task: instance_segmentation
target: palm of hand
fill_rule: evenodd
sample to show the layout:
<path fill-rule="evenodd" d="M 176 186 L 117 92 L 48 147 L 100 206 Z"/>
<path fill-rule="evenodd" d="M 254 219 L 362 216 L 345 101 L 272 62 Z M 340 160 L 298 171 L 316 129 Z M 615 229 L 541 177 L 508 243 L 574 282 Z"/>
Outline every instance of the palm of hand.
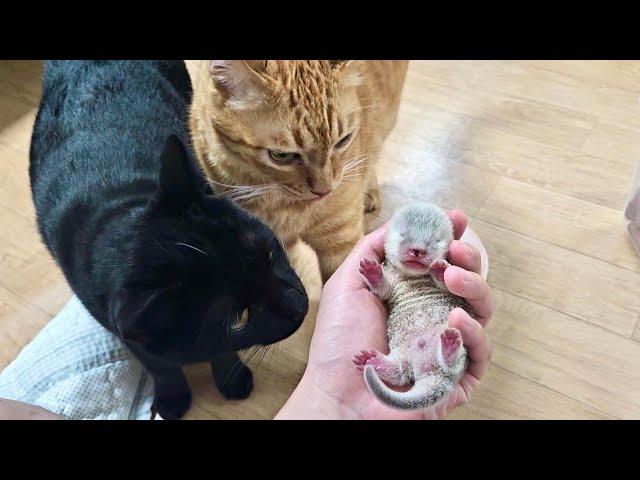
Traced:
<path fill-rule="evenodd" d="M 428 409 L 417 411 L 402 411 L 391 408 L 381 403 L 368 390 L 362 378 L 362 373 L 356 370 L 350 360 L 351 356 L 363 348 L 374 348 L 382 352 L 387 352 L 386 309 L 383 303 L 365 288 L 358 288 L 336 292 L 324 290 L 328 301 L 321 306 L 324 311 L 319 313 L 318 318 L 325 318 L 329 320 L 316 326 L 316 334 L 310 350 L 310 359 L 318 370 L 323 381 L 321 388 L 341 404 L 350 406 L 354 417 L 366 419 L 431 419 L 444 418 L 456 407 L 469 401 L 463 385 L 473 386 L 477 380 L 467 373 L 455 390 L 442 402 Z"/>

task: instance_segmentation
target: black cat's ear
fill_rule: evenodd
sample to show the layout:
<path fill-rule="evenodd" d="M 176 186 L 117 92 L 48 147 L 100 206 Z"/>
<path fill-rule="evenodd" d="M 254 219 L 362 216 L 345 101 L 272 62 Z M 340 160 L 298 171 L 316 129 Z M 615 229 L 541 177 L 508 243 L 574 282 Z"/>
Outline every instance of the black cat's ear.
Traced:
<path fill-rule="evenodd" d="M 166 142 L 161 157 L 161 169 L 159 181 L 158 199 L 165 205 L 174 207 L 177 209 L 184 208 L 194 200 L 198 193 L 197 183 L 195 179 L 196 172 L 194 170 L 186 150 L 183 144 L 177 136 L 171 135 Z"/>

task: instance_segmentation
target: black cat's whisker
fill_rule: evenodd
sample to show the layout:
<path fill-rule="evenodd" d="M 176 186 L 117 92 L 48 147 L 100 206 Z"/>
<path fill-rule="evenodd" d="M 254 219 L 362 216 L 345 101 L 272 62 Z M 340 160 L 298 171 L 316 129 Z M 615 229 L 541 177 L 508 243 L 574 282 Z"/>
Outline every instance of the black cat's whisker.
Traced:
<path fill-rule="evenodd" d="M 259 369 L 261 363 L 267 350 L 268 350 L 269 346 L 263 345 L 256 345 L 250 355 L 247 359 L 243 359 L 247 365 L 251 364 L 257 369 Z"/>
<path fill-rule="evenodd" d="M 232 383 L 234 382 L 239 374 L 242 370 L 243 369 L 239 368 L 243 361 L 239 360 L 238 360 L 230 370 L 226 377 L 225 378 L 222 383 L 221 388 L 223 388 L 228 385 L 226 384 Z"/>
<path fill-rule="evenodd" d="M 154 239 L 154 243 L 155 243 L 162 249 L 165 254 L 169 252 L 167 250 L 158 240 Z"/>
<path fill-rule="evenodd" d="M 210 315 L 216 306 L 214 303 L 209 309 L 204 317 L 198 334 L 195 341 L 194 345 L 196 345 L 197 346 L 204 332 L 206 325 L 206 320 Z"/>
<path fill-rule="evenodd" d="M 261 346 L 259 345 L 255 345 L 238 353 L 241 359 L 245 364 L 249 365 L 253 359 L 257 354 L 259 351 Z"/>
<path fill-rule="evenodd" d="M 261 354 L 256 366 L 256 371 L 260 371 L 261 368 L 265 357 L 266 355 L 269 351 L 271 346 L 270 345 L 268 346 L 264 346 L 261 352 Z"/>
<path fill-rule="evenodd" d="M 271 354 L 268 360 L 271 362 L 272 360 L 277 370 L 277 366 L 278 362 L 277 361 L 278 353 L 282 347 L 282 341 L 280 341 L 273 344 L 272 343 Z"/>
<path fill-rule="evenodd" d="M 242 351 L 238 352 L 238 360 L 230 370 L 226 377 L 222 383 L 222 386 L 226 386 L 228 382 L 232 382 L 236 379 L 238 374 L 241 372 L 241 368 L 237 368 L 243 363 L 248 366 L 260 350 L 261 346 L 255 345 Z"/>
<path fill-rule="evenodd" d="M 175 245 L 187 247 L 196 251 L 206 256 L 210 255 L 209 254 L 202 250 L 196 247 L 186 243 L 182 242 L 175 242 Z"/>

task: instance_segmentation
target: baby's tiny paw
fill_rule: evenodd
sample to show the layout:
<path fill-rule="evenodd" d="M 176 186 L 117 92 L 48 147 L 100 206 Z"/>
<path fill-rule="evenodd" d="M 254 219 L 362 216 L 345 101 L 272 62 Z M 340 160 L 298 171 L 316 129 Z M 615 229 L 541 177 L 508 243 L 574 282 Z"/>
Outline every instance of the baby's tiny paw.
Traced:
<path fill-rule="evenodd" d="M 463 344 L 461 334 L 459 330 L 452 328 L 448 328 L 440 335 L 441 344 L 441 348 L 443 359 L 448 363 L 454 363 Z"/>
<path fill-rule="evenodd" d="M 382 268 L 380 264 L 375 260 L 363 259 L 360 263 L 359 271 L 365 278 L 371 287 L 375 288 L 379 285 L 383 275 Z"/>
<path fill-rule="evenodd" d="M 429 270 L 434 279 L 440 282 L 444 282 L 444 272 L 450 265 L 446 260 L 442 259 L 438 259 L 433 261 L 429 266 Z"/>
<path fill-rule="evenodd" d="M 376 369 L 380 366 L 381 360 L 377 356 L 378 353 L 374 350 L 370 351 L 362 350 L 360 354 L 355 354 L 353 361 L 359 371 L 363 371 L 365 365 L 372 365 Z"/>

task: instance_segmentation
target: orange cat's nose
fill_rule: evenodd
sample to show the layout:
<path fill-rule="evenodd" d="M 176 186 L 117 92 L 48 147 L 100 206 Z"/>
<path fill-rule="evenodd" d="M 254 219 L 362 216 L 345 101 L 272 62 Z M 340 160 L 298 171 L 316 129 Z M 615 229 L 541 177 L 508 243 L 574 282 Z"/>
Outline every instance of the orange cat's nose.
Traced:
<path fill-rule="evenodd" d="M 332 191 L 333 190 L 322 191 L 324 192 L 319 192 L 311 190 L 311 194 L 312 193 L 318 197 L 318 199 L 321 199 L 329 195 Z"/>

